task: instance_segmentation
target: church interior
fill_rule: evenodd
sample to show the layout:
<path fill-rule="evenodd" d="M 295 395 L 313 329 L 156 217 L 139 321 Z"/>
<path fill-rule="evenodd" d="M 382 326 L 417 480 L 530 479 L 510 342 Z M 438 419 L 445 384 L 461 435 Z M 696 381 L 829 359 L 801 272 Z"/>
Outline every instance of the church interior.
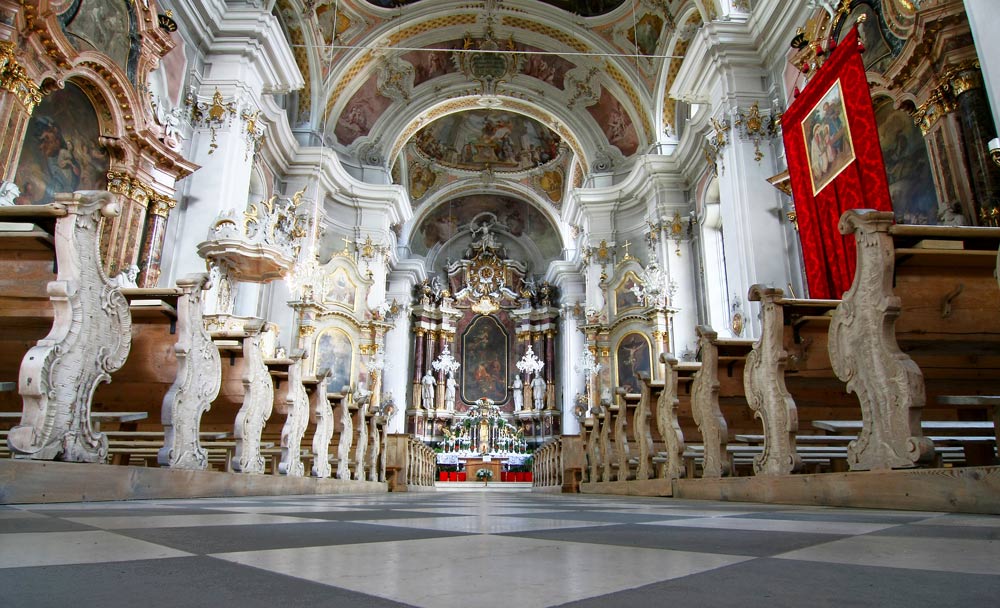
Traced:
<path fill-rule="evenodd" d="M 0 0 L 0 585 L 11 605 L 121 604 L 140 596 L 153 605 L 328 603 L 373 606 L 606 606 L 686 600 L 705 605 L 969 605 L 994 600 L 1000 581 L 1000 95 L 1000 13 L 986 0 Z"/>

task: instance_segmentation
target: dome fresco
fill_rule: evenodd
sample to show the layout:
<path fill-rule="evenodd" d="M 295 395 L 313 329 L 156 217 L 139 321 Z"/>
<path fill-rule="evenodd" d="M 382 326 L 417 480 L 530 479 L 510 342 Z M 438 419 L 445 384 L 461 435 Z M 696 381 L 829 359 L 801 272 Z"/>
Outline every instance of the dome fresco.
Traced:
<path fill-rule="evenodd" d="M 425 158 L 450 168 L 473 171 L 480 171 L 488 168 L 498 172 L 511 172 L 532 169 L 554 160 L 559 156 L 561 140 L 559 136 L 536 120 L 511 112 L 491 110 L 472 110 L 441 117 L 416 133 L 413 140 L 418 153 Z"/>

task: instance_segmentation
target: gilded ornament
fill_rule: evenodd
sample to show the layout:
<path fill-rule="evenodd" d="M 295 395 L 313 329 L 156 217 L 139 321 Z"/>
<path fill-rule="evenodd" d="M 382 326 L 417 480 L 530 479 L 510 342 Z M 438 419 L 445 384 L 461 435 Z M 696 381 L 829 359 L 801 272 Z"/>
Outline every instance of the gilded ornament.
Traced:
<path fill-rule="evenodd" d="M 42 96 L 39 86 L 28 76 L 26 70 L 16 59 L 14 42 L 8 41 L 0 41 L 0 87 L 14 95 L 25 108 L 30 116 L 36 106 L 41 102 Z"/>

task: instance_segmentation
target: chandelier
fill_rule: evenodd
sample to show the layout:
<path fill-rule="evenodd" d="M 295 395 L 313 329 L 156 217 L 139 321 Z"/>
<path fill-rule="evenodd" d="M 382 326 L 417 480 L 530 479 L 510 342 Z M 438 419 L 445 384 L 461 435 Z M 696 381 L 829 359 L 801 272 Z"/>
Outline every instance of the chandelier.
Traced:
<path fill-rule="evenodd" d="M 667 272 L 660 268 L 659 264 L 654 259 L 642 270 L 640 280 L 641 284 L 634 285 L 631 291 L 647 306 L 662 309 L 670 305 L 678 287 L 675 281 L 669 279 Z"/>
<path fill-rule="evenodd" d="M 544 366 L 543 362 L 537 358 L 533 351 L 532 346 L 528 345 L 526 353 L 515 365 L 521 373 L 529 375 L 533 374 L 538 375 Z"/>
<path fill-rule="evenodd" d="M 440 354 L 431 364 L 435 371 L 444 372 L 451 378 L 461 365 L 451 354 L 449 346 L 445 345 L 444 349 Z"/>

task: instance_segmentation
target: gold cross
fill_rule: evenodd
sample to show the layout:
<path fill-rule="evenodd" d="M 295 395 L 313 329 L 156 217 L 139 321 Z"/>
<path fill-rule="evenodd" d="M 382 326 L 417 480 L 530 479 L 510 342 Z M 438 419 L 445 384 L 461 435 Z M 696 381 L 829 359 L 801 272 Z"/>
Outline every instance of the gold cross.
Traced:
<path fill-rule="evenodd" d="M 349 245 L 354 243 L 355 242 L 346 236 L 341 239 L 345 242 L 344 253 L 349 253 Z"/>
<path fill-rule="evenodd" d="M 626 259 L 630 258 L 628 249 L 631 244 L 627 239 L 622 246 L 625 248 L 625 259 Z"/>

